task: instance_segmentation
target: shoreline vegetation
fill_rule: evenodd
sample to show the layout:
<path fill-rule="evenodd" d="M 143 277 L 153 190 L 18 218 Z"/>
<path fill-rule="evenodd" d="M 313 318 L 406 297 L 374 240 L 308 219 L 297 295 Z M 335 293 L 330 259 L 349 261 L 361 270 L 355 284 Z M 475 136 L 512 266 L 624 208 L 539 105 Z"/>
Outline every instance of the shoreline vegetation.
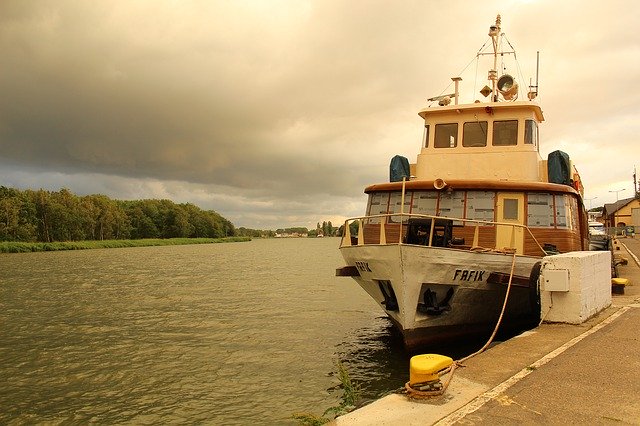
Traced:
<path fill-rule="evenodd" d="M 179 238 L 157 239 L 115 240 L 99 240 L 77 241 L 55 242 L 30 242 L 0 241 L 0 253 L 16 253 L 69 250 L 79 250 L 109 248 L 143 247 L 154 246 L 180 245 L 201 244 L 208 244 L 251 241 L 251 237 L 239 237 L 210 238 Z"/>
<path fill-rule="evenodd" d="M 336 236 L 340 231 L 329 222 L 318 222 L 316 230 L 310 230 L 305 227 L 296 227 L 273 230 L 258 230 L 241 227 L 237 229 L 234 224 L 214 210 L 204 210 L 191 203 L 175 203 L 169 199 L 118 200 L 99 194 L 79 196 L 64 187 L 58 191 L 34 190 L 21 190 L 0 186 L 0 253 L 7 253 L 129 247 L 194 244 L 245 241 L 249 241 L 253 238 L 278 238 Z"/>

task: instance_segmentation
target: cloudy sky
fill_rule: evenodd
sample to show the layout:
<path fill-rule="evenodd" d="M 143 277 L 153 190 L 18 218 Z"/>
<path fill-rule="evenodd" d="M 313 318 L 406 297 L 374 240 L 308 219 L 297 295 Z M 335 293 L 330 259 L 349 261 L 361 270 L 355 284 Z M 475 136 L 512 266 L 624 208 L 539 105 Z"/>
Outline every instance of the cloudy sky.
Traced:
<path fill-rule="evenodd" d="M 117 199 L 166 198 L 216 210 L 238 226 L 267 229 L 289 226 L 315 227 L 317 221 L 330 220 L 336 225 L 345 217 L 362 215 L 365 206 L 364 185 L 388 180 L 388 162 L 397 153 L 416 161 L 423 126 L 417 114 L 428 98 L 443 93 L 452 78 L 466 68 L 461 90 L 471 93 L 485 85 L 486 70 L 475 71 L 475 54 L 488 39 L 487 30 L 500 12 L 503 30 L 517 52 L 525 84 L 535 75 L 535 54 L 540 51 L 540 101 L 547 119 L 541 129 L 541 154 L 560 149 L 570 153 L 584 180 L 588 207 L 632 196 L 634 165 L 640 166 L 640 4 L 635 0 L 530 0 L 480 1 L 444 0 L 246 0 L 212 1 L 130 0 L 53 1 L 3 0 L 0 4 L 0 185 L 24 189 L 69 189 L 79 195 L 101 193 Z"/>

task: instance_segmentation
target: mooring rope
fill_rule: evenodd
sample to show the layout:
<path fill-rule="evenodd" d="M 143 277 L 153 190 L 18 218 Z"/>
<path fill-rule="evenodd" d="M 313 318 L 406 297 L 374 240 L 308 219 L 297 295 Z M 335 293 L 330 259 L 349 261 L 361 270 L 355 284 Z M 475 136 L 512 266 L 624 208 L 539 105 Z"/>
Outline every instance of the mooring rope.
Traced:
<path fill-rule="evenodd" d="M 459 367 L 465 367 L 462 363 L 485 351 L 493 341 L 502 322 L 509 296 L 513 278 L 516 260 L 516 253 L 514 250 L 513 255 L 509 279 L 506 293 L 501 312 L 495 327 L 490 337 L 481 349 L 459 360 L 455 360 L 451 366 L 444 370 L 441 375 L 450 374 L 440 390 L 422 391 L 412 388 L 408 381 L 405 385 L 405 392 L 410 398 L 419 399 L 424 399 L 442 395 L 444 394 L 452 380 L 455 370 Z"/>

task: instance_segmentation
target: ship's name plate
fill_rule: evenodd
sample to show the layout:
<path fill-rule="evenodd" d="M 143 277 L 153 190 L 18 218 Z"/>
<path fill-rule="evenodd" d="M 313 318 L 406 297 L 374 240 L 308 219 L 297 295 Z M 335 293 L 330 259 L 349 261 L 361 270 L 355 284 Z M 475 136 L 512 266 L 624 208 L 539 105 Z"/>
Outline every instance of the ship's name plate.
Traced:
<path fill-rule="evenodd" d="M 478 270 L 456 269 L 454 275 L 453 279 L 463 281 L 483 281 L 483 276 L 486 271 Z"/>

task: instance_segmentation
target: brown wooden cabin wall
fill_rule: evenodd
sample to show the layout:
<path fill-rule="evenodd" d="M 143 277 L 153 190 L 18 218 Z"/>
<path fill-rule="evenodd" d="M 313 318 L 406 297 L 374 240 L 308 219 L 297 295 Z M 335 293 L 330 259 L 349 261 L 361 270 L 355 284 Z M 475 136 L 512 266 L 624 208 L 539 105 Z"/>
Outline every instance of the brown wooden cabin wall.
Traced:
<path fill-rule="evenodd" d="M 529 228 L 540 245 L 544 247 L 545 244 L 551 244 L 556 246 L 557 250 L 562 253 L 582 250 L 581 243 L 581 237 L 574 231 L 567 229 L 533 228 Z M 524 254 L 538 256 L 542 255 L 541 250 L 528 232 L 525 231 L 524 246 Z"/>
<path fill-rule="evenodd" d="M 379 244 L 380 240 L 380 224 L 364 224 L 364 236 L 365 244 Z M 390 224 L 385 224 L 385 232 L 386 242 L 390 244 L 396 244 L 401 241 L 399 236 L 400 230 L 400 224 L 394 223 Z M 402 243 L 406 234 L 407 226 L 404 224 L 402 232 Z"/>
<path fill-rule="evenodd" d="M 479 226 L 478 242 L 478 246 L 481 247 L 490 249 L 495 247 L 496 237 L 495 233 L 496 233 L 494 226 Z M 453 236 L 456 238 L 464 238 L 464 247 L 471 247 L 473 243 L 475 230 L 475 225 L 471 224 L 468 224 L 463 227 L 453 227 Z"/>

